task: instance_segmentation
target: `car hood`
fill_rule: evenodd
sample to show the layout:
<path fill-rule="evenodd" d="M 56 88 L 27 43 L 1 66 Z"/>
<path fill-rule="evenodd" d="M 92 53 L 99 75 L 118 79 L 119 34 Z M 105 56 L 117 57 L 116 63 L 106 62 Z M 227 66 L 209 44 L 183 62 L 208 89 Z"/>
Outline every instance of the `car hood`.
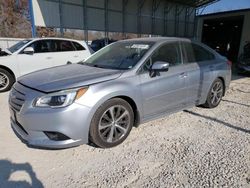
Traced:
<path fill-rule="evenodd" d="M 19 78 L 18 82 L 28 87 L 44 92 L 48 93 L 61 90 L 80 87 L 85 86 L 114 79 L 118 78 L 122 73 L 120 70 L 116 70 L 106 69 L 77 64 L 71 64 L 73 65 L 68 65 L 56 67 L 35 72 L 26 75 Z"/>
<path fill-rule="evenodd" d="M 9 50 L 5 49 L 0 49 L 0 57 L 4 56 L 8 56 L 12 54 Z"/>

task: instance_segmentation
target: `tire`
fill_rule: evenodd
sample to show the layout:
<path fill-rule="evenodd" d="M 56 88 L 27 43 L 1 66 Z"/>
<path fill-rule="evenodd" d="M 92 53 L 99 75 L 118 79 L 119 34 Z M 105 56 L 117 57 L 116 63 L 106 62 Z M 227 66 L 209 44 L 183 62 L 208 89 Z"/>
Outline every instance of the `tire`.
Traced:
<path fill-rule="evenodd" d="M 14 83 L 15 82 L 15 78 L 10 73 L 4 69 L 1 69 L 0 67 L 0 93 L 3 92 L 9 91 Z"/>
<path fill-rule="evenodd" d="M 90 126 L 89 137 L 90 135 L 90 141 L 99 147 L 104 148 L 108 148 L 116 146 L 122 143 L 126 139 L 130 132 L 133 126 L 134 122 L 134 115 L 133 110 L 129 104 L 129 103 L 122 99 L 118 98 L 114 98 L 105 102 L 98 108 L 93 117 Z"/>
<path fill-rule="evenodd" d="M 206 98 L 206 103 L 202 106 L 209 108 L 214 108 L 218 106 L 221 101 L 221 100 L 223 96 L 224 91 L 224 87 L 223 83 L 221 79 L 217 78 L 213 83 L 208 93 L 207 100 Z"/>

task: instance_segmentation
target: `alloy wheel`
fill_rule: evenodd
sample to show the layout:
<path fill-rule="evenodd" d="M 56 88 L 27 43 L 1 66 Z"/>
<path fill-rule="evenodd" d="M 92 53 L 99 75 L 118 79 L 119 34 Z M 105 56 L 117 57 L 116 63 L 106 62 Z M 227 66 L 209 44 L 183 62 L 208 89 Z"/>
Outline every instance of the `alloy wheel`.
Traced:
<path fill-rule="evenodd" d="M 99 134 L 102 140 L 109 143 L 113 143 L 118 141 L 122 139 L 127 132 L 128 132 L 131 119 L 128 111 L 124 106 L 120 105 L 115 105 L 110 107 L 103 113 L 103 114 L 100 119 L 98 127 Z"/>
<path fill-rule="evenodd" d="M 221 82 L 220 81 L 216 81 L 218 82 L 215 82 L 212 88 L 211 93 L 211 104 L 215 106 L 221 101 L 223 94 L 223 86 Z"/>
<path fill-rule="evenodd" d="M 1 72 L 0 73 L 0 91 L 6 89 L 9 85 L 10 82 L 8 76 L 5 74 Z"/>

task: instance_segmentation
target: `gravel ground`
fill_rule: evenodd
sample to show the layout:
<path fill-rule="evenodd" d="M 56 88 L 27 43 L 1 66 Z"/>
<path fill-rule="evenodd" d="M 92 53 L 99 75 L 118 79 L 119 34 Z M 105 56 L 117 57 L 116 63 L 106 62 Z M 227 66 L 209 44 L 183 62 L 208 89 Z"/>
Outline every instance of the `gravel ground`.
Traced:
<path fill-rule="evenodd" d="M 193 108 L 144 124 L 132 130 L 130 135 L 123 144 L 111 149 L 101 149 L 86 145 L 64 150 L 45 150 L 29 148 L 25 145 L 15 136 L 10 127 L 7 103 L 7 94 L 0 94 L 0 187 L 78 187 L 250 187 L 250 78 L 235 77 L 231 84 L 230 89 L 219 106 L 215 109 Z"/>

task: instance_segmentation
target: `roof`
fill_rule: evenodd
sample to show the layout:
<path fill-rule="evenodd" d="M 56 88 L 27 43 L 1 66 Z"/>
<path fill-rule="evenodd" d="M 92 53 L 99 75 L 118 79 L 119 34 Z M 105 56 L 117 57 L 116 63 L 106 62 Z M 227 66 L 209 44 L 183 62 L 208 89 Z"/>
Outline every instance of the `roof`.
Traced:
<path fill-rule="evenodd" d="M 182 4 L 194 7 L 199 7 L 207 5 L 215 2 L 219 0 L 169 0 L 173 2 Z"/>
<path fill-rule="evenodd" d="M 201 17 L 211 16 L 218 15 L 228 14 L 235 13 L 239 13 L 250 12 L 250 8 L 246 8 L 248 9 L 243 9 L 233 10 L 225 11 L 221 12 L 211 13 L 200 15 L 198 16 Z"/>
<path fill-rule="evenodd" d="M 173 37 L 147 37 L 143 38 L 137 38 L 122 40 L 125 41 L 138 41 L 153 42 L 161 42 L 165 41 L 163 42 L 168 41 L 191 41 L 191 40 L 187 38 Z"/>
<path fill-rule="evenodd" d="M 81 41 L 81 42 L 84 40 L 78 40 L 69 38 L 65 38 L 61 37 L 62 38 L 58 37 L 37 37 L 33 38 L 27 38 L 23 40 L 34 40 L 32 41 L 39 40 L 62 40 L 75 41 L 79 41 L 77 42 Z"/>

